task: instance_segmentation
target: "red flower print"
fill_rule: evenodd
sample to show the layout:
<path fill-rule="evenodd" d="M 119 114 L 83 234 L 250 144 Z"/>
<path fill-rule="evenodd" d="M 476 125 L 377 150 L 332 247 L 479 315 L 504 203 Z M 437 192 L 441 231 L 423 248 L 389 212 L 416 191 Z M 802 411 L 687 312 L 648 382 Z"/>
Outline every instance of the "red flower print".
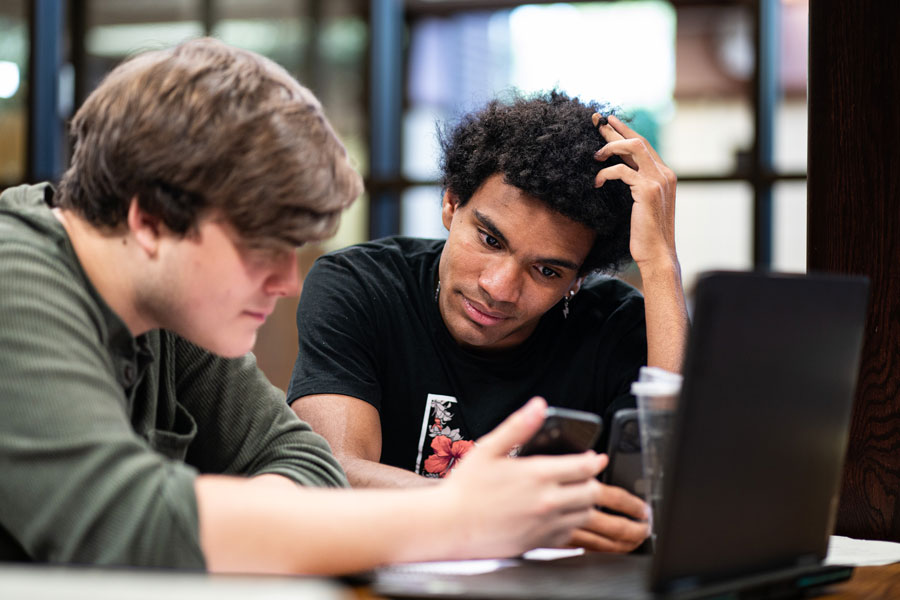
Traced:
<path fill-rule="evenodd" d="M 428 473 L 437 474 L 442 478 L 446 476 L 456 465 L 461 458 L 469 451 L 474 444 L 472 441 L 461 440 L 454 442 L 447 436 L 441 435 L 435 437 L 431 444 L 434 454 L 427 458 L 424 464 L 425 468 Z"/>

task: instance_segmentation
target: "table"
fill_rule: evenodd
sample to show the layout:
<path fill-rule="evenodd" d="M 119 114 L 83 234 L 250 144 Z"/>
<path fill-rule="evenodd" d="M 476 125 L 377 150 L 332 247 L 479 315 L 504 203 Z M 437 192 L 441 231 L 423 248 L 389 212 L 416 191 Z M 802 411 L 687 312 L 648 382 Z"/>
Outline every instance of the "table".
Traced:
<path fill-rule="evenodd" d="M 824 600 L 900 600 L 900 563 L 881 566 L 856 567 L 851 579 L 843 583 L 826 588 L 825 592 L 815 597 Z M 354 589 L 356 600 L 386 600 L 382 597 L 375 595 L 366 587 L 358 587 Z"/>
<path fill-rule="evenodd" d="M 39 600 L 63 598 L 70 600 L 158 600 L 166 598 L 190 598 L 194 600 L 224 600 L 254 598 L 273 600 L 378 600 L 366 587 L 350 587 L 335 580 L 320 578 L 251 576 L 219 576 L 196 573 L 100 569 L 67 567 L 1 565 L 0 570 L 0 598 L 15 598 L 23 600 Z M 900 598 L 900 563 L 875 567 L 858 567 L 850 581 L 832 587 L 827 594 L 821 597 L 825 600 L 892 600 Z"/>
<path fill-rule="evenodd" d="M 0 563 L 0 600 L 178 600 L 183 599 L 202 600 L 353 600 L 356 596 L 354 589 L 333 579 L 309 577 L 254 576 L 244 575 L 212 575 L 201 572 L 119 568 L 104 568 L 5 563 Z"/>
<path fill-rule="evenodd" d="M 848 581 L 833 587 L 828 595 L 823 597 L 829 600 L 854 600 L 858 599 L 879 600 L 892 600 L 900 598 L 900 562 L 891 565 L 872 567 L 857 567 L 852 578 Z"/>

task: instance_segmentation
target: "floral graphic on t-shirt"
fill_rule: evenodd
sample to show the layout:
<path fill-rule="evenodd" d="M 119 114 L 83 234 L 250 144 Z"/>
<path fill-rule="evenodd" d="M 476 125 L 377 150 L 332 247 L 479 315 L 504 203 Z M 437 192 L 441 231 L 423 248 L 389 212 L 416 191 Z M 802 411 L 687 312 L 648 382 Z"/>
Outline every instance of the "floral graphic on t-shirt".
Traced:
<path fill-rule="evenodd" d="M 459 461 L 471 448 L 475 442 L 463 440 L 452 441 L 450 437 L 443 435 L 439 435 L 434 438 L 431 444 L 434 454 L 427 458 L 424 463 L 425 469 L 428 473 L 443 478 L 454 468 Z"/>
<path fill-rule="evenodd" d="M 433 423 L 429 429 L 429 437 L 435 438 L 439 436 L 447 437 L 452 441 L 458 441 L 462 439 L 458 428 L 454 429 L 451 429 L 443 424 L 439 418 L 435 418 Z"/>
<path fill-rule="evenodd" d="M 455 397 L 437 394 L 429 394 L 426 403 L 426 412 L 419 444 L 415 472 L 429 478 L 443 477 L 451 471 L 474 442 L 464 440 L 460 427 L 454 427 L 454 418 L 458 417 L 452 409 L 457 402 Z M 427 438 L 431 438 L 430 445 Z"/>

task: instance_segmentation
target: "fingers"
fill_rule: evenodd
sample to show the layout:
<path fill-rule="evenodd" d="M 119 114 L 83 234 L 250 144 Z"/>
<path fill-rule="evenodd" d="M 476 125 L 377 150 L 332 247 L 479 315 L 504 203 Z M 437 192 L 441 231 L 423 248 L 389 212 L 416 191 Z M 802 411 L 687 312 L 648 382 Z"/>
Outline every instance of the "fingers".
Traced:
<path fill-rule="evenodd" d="M 594 158 L 600 161 L 607 160 L 612 154 L 606 149 L 610 144 L 620 142 L 625 142 L 627 138 L 618 131 L 614 129 L 606 117 L 594 118 L 594 123 L 601 135 L 607 143 L 599 150 L 595 153 Z M 634 149 L 627 151 L 624 149 L 617 153 L 631 168 L 635 169 L 639 168 L 638 164 L 633 155 Z M 595 113 L 592 117 L 600 117 L 599 113 Z M 640 138 L 635 138 L 634 142 L 640 142 Z"/>
<path fill-rule="evenodd" d="M 518 465 L 528 469 L 529 476 L 542 481 L 553 481 L 563 484 L 570 484 L 595 478 L 605 467 L 608 462 L 606 455 L 599 455 L 591 451 L 578 454 L 545 456 L 536 455 L 516 458 Z"/>
<path fill-rule="evenodd" d="M 645 536 L 639 540 L 610 538 L 583 527 L 579 527 L 573 532 L 566 545 L 585 548 L 587 550 L 597 552 L 626 553 L 633 551 L 641 545 L 646 537 Z"/>
<path fill-rule="evenodd" d="M 586 481 L 560 486 L 558 491 L 554 492 L 553 503 L 553 510 L 564 513 L 583 511 L 585 515 L 585 523 L 587 522 L 589 514 L 594 511 L 594 500 L 599 492 L 600 483 L 595 479 L 591 478 Z"/>
<path fill-rule="evenodd" d="M 493 430 L 479 439 L 478 444 L 482 451 L 494 456 L 506 456 L 514 446 L 523 444 L 535 434 L 543 422 L 547 406 L 546 402 L 543 398 L 535 397 L 507 418 Z"/>
<path fill-rule="evenodd" d="M 667 179 L 671 176 L 669 171 L 653 146 L 642 136 L 629 127 L 615 115 L 604 117 L 598 113 L 593 113 L 592 120 L 595 126 L 608 143 L 595 154 L 595 159 L 602 161 L 606 160 L 613 155 L 619 155 L 630 167 L 635 168 L 656 164 Z M 623 141 L 627 142 L 624 144 L 616 144 Z"/>
<path fill-rule="evenodd" d="M 622 515 L 609 514 L 595 509 L 591 510 L 589 521 L 574 533 L 569 543 L 594 551 L 615 552 L 628 552 L 638 547 L 650 533 L 647 522 L 649 511 L 645 503 L 639 498 L 618 487 L 600 484 L 595 501 L 598 506 L 612 509 Z"/>
<path fill-rule="evenodd" d="M 570 543 L 593 551 L 614 552 L 630 552 L 639 546 L 649 535 L 649 527 L 646 522 L 636 521 L 622 516 L 605 513 L 595 509 L 591 511 L 588 521 L 573 533 Z"/>
<path fill-rule="evenodd" d="M 594 154 L 595 159 L 602 162 L 607 160 L 614 155 L 619 156 L 631 167 L 639 170 L 653 168 L 657 167 L 657 162 L 652 156 L 648 149 L 649 145 L 642 139 L 633 138 L 631 139 L 621 139 L 610 141 Z"/>
<path fill-rule="evenodd" d="M 624 139 L 616 141 L 609 142 L 594 154 L 595 160 L 604 161 L 615 155 L 622 157 L 625 164 L 635 171 L 647 176 L 648 178 L 663 184 L 668 188 L 674 189 L 677 179 L 673 171 L 669 168 L 656 157 L 652 147 L 642 139 Z"/>
<path fill-rule="evenodd" d="M 607 120 L 611 127 L 624 138 L 633 138 L 640 139 L 654 160 L 658 162 L 662 162 L 661 158 L 651 144 L 642 136 L 630 128 L 615 115 L 610 115 Z"/>
<path fill-rule="evenodd" d="M 613 180 L 619 180 L 632 187 L 638 187 L 645 188 L 649 192 L 664 192 L 662 185 L 658 180 L 645 177 L 637 171 L 625 164 L 621 163 L 600 169 L 595 178 L 595 187 L 602 187 L 606 181 Z"/>
<path fill-rule="evenodd" d="M 630 128 L 619 118 L 612 114 L 604 116 L 600 113 L 594 113 L 592 116 L 592 122 L 595 127 L 599 128 L 608 125 L 622 137 L 641 137 L 637 133 Z"/>
<path fill-rule="evenodd" d="M 622 488 L 615 486 L 602 484 L 596 499 L 597 506 L 601 506 L 640 520 L 645 520 L 649 518 L 649 509 L 645 502 L 641 499 Z"/>
<path fill-rule="evenodd" d="M 657 161 L 662 162 L 656 150 L 647 142 L 645 138 L 633 130 L 620 119 L 614 115 L 603 116 L 595 112 L 592 116 L 592 121 L 595 127 L 597 127 L 604 139 L 608 142 L 624 139 L 634 139 L 642 142 L 653 159 Z"/>
<path fill-rule="evenodd" d="M 584 511 L 574 512 L 559 517 L 554 523 L 541 545 L 545 547 L 588 547 L 580 544 L 574 544 L 571 540 L 575 539 L 587 523 L 590 517 L 589 511 Z"/>

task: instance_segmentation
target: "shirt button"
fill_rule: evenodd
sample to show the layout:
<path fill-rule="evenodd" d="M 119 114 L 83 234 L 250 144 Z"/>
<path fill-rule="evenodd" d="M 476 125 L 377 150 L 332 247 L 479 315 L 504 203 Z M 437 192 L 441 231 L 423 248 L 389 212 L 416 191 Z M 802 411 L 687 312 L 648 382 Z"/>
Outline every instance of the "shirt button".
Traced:
<path fill-rule="evenodd" d="M 122 376 L 123 378 L 123 382 L 126 387 L 130 387 L 134 383 L 135 377 L 135 367 L 130 363 L 126 363 L 123 367 Z"/>

